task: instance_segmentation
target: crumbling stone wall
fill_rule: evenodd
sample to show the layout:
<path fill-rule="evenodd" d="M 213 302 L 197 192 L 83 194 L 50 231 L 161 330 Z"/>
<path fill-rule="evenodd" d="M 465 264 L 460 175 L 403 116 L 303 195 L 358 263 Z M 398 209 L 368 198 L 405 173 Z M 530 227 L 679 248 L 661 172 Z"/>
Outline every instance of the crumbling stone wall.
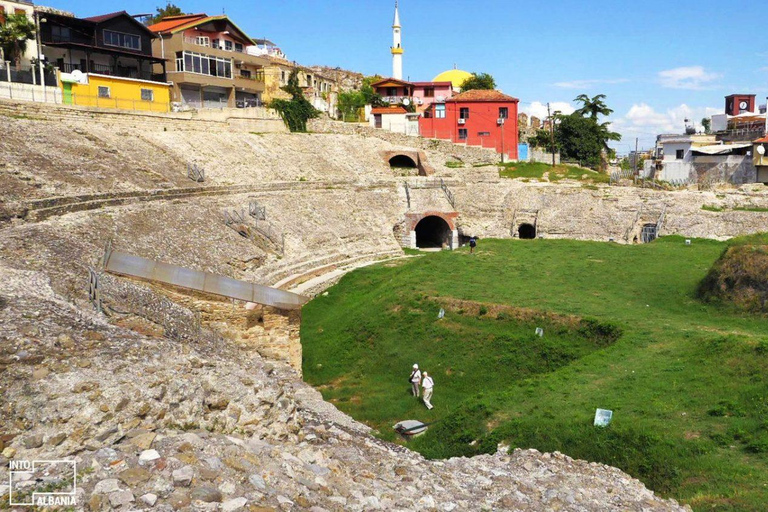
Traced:
<path fill-rule="evenodd" d="M 313 132 L 326 133 L 333 133 L 349 135 L 359 135 L 381 139 L 396 145 L 421 149 L 426 151 L 442 153 L 446 157 L 452 157 L 469 164 L 498 163 L 499 157 L 494 150 L 460 144 L 455 144 L 447 140 L 413 137 L 380 129 L 373 128 L 367 125 L 334 121 L 327 118 L 313 119 L 308 124 L 308 129 Z"/>
<path fill-rule="evenodd" d="M 697 182 L 724 183 L 731 183 L 737 185 L 757 182 L 757 170 L 753 162 L 751 155 L 735 155 L 726 157 L 720 156 L 696 156 L 693 163 L 694 175 L 692 178 Z"/>

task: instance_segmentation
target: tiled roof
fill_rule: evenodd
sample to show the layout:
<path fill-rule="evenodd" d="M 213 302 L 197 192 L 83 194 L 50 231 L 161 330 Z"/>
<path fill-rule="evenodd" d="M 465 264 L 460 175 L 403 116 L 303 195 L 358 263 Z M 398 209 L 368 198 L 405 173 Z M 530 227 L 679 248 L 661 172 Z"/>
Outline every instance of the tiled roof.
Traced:
<path fill-rule="evenodd" d="M 100 23 L 104 21 L 123 15 L 129 15 L 125 10 L 121 11 L 115 12 L 102 15 L 84 18 L 85 20 L 90 21 L 97 23 Z"/>
<path fill-rule="evenodd" d="M 373 108 L 371 112 L 373 114 L 405 114 L 409 112 L 403 107 L 380 107 L 378 108 Z"/>
<path fill-rule="evenodd" d="M 446 101 L 449 102 L 518 102 L 518 99 L 504 94 L 496 90 L 470 90 L 454 96 Z"/>
<path fill-rule="evenodd" d="M 761 138 L 754 141 L 754 143 L 768 143 L 768 136 Z"/>
<path fill-rule="evenodd" d="M 404 85 L 412 85 L 412 83 L 401 79 L 399 79 L 388 77 L 390 78 L 385 78 L 376 82 L 372 83 L 371 86 L 375 88 L 376 87 L 381 85 L 382 84 L 390 82 L 393 83 L 398 83 Z"/>
<path fill-rule="evenodd" d="M 196 14 L 192 14 L 173 16 L 168 16 L 164 18 L 159 22 L 148 27 L 152 32 L 165 32 L 194 21 L 209 17 L 204 13 L 200 13 Z"/>

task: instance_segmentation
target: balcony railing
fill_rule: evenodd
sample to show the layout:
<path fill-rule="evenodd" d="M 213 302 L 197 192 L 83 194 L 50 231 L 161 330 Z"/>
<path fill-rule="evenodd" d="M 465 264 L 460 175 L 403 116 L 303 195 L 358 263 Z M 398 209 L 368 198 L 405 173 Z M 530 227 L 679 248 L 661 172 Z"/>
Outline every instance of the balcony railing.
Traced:
<path fill-rule="evenodd" d="M 149 72 L 142 72 L 135 68 L 127 68 L 117 67 L 101 64 L 91 64 L 88 69 L 83 69 L 82 65 L 76 64 L 64 63 L 60 68 L 60 72 L 69 73 L 78 70 L 84 73 L 88 72 L 103 75 L 154 81 L 165 81 L 164 77 L 160 74 L 156 74 Z"/>
<path fill-rule="evenodd" d="M 250 76 L 246 76 L 241 74 L 236 75 L 236 78 L 245 80 L 249 80 L 257 82 L 264 82 L 265 80 L 263 71 L 259 71 L 257 72 L 252 72 Z"/>
<path fill-rule="evenodd" d="M 243 46 L 238 49 L 234 44 L 230 49 L 226 49 L 225 45 L 220 42 L 216 46 L 212 40 L 199 39 L 192 37 L 184 37 L 184 42 L 188 44 L 209 48 L 240 53 L 245 53 Z"/>
<path fill-rule="evenodd" d="M 407 99 L 411 102 L 414 100 L 409 96 L 383 96 L 382 99 L 385 102 L 391 104 L 398 104 L 403 103 L 403 101 Z"/>

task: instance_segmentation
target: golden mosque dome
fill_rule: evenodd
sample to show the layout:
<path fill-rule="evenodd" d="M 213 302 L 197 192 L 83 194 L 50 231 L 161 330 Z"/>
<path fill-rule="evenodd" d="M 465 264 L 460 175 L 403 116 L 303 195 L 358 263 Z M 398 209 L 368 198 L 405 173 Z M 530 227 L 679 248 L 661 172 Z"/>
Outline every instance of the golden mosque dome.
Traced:
<path fill-rule="evenodd" d="M 457 69 L 451 69 L 441 73 L 435 77 L 432 81 L 435 82 L 446 82 L 450 81 L 454 88 L 459 88 L 467 78 L 473 77 L 472 73 Z"/>

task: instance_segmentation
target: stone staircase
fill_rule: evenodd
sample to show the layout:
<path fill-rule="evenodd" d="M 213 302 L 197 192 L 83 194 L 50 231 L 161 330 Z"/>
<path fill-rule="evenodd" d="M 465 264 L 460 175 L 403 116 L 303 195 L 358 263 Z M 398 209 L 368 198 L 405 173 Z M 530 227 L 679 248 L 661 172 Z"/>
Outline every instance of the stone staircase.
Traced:
<path fill-rule="evenodd" d="M 373 262 L 402 256 L 403 252 L 398 249 L 389 249 L 356 254 L 352 252 L 336 252 L 322 256 L 308 255 L 304 258 L 299 259 L 278 267 L 266 274 L 258 281 L 262 284 L 284 289 L 289 289 L 305 281 L 338 269 L 366 262 Z"/>

